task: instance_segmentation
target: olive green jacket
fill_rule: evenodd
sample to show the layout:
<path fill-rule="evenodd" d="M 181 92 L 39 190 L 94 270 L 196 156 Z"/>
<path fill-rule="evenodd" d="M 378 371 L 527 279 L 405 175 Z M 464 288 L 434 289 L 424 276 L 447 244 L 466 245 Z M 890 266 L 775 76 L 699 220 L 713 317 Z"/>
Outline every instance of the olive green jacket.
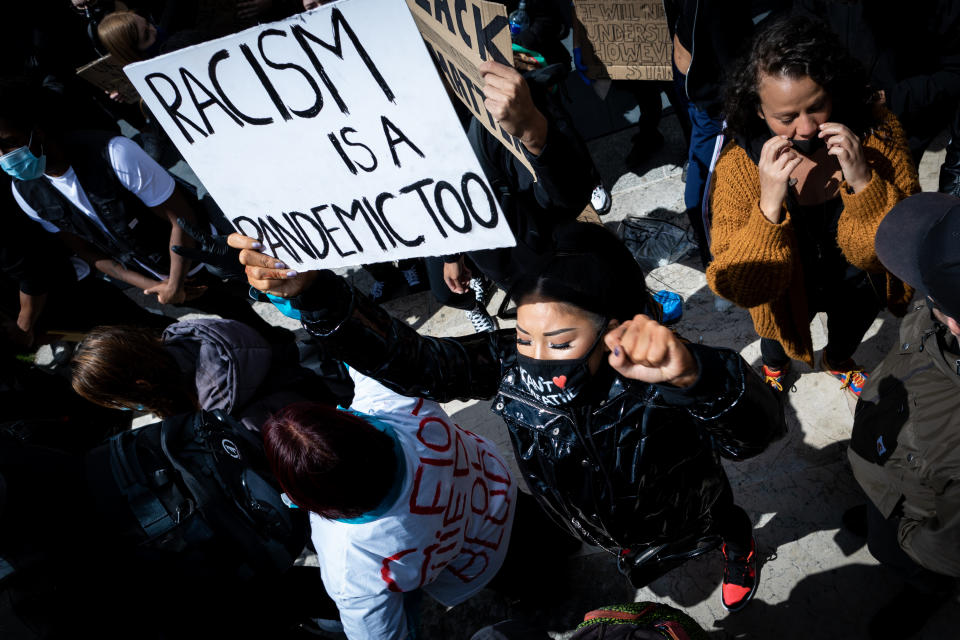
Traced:
<path fill-rule="evenodd" d="M 900 328 L 899 343 L 872 373 L 857 403 L 849 455 L 855 477 L 869 498 L 885 517 L 899 515 L 898 543 L 910 557 L 926 568 L 942 574 L 960 577 L 960 356 L 947 350 L 946 341 L 951 338 L 945 327 L 935 321 L 925 301 L 914 301 Z"/>

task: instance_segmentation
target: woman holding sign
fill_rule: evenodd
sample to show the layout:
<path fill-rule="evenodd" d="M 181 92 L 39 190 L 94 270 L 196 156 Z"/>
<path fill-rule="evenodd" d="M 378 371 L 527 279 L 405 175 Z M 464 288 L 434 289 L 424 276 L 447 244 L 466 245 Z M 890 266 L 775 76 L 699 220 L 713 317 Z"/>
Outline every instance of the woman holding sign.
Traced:
<path fill-rule="evenodd" d="M 507 423 L 518 463 L 532 493 L 557 522 L 584 540 L 617 555 L 622 572 L 638 587 L 691 558 L 723 544 L 725 561 L 722 605 L 734 611 L 749 602 L 757 587 L 757 560 L 750 519 L 734 502 L 717 450 L 737 459 L 757 454 L 783 430 L 783 414 L 777 398 L 733 351 L 686 343 L 653 319 L 659 312 L 646 291 L 643 273 L 624 246 L 606 228 L 576 222 L 556 229 L 556 252 L 524 272 L 510 294 L 518 302 L 517 329 L 457 338 L 424 337 L 389 315 L 328 270 L 288 276 L 255 240 L 234 233 L 228 240 L 239 252 L 252 286 L 289 300 L 309 332 L 352 368 L 374 378 L 395 391 L 443 402 L 458 398 L 494 399 L 493 410 Z"/>
<path fill-rule="evenodd" d="M 732 77 L 727 98 L 727 123 L 734 137 L 717 162 L 711 204 L 713 214 L 711 250 L 715 258 L 707 272 L 709 285 L 717 294 L 749 309 L 761 341 L 763 371 L 768 383 L 780 392 L 791 358 L 815 365 L 809 322 L 818 310 L 827 313 L 828 342 L 820 360 L 821 367 L 842 382 L 844 387 L 858 397 L 867 375 L 851 358 L 883 303 L 893 310 L 909 301 L 910 290 L 881 267 L 872 244 L 879 222 L 895 203 L 920 189 L 901 125 L 875 98 L 858 66 L 824 26 L 797 16 L 775 22 L 759 34 L 748 57 Z"/>

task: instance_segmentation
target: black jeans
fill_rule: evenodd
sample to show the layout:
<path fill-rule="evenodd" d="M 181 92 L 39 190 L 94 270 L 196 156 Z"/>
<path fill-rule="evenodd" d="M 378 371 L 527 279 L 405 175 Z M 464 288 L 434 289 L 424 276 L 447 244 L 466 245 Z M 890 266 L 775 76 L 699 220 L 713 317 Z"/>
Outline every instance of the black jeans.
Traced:
<path fill-rule="evenodd" d="M 51 331 L 86 332 L 98 325 L 125 325 L 157 328 L 161 329 L 174 322 L 173 318 L 153 313 L 141 307 L 113 285 L 101 279 L 92 276 L 49 292 L 47 302 L 35 326 L 35 332 Z M 18 293 L 13 287 L 5 291 L 0 306 L 0 312 L 15 320 L 20 312 Z"/>
<path fill-rule="evenodd" d="M 507 552 L 502 566 L 487 586 L 495 591 L 512 596 L 521 596 L 529 589 L 542 591 L 546 585 L 563 583 L 563 560 L 580 547 L 580 541 L 561 528 L 540 506 L 536 498 L 518 489 L 513 526 Z"/>
<path fill-rule="evenodd" d="M 462 294 L 455 293 L 447 286 L 443 276 L 444 260 L 439 257 L 426 257 L 425 263 L 432 294 L 441 305 L 448 306 L 466 311 L 472 311 L 477 305 L 476 298 L 472 290 Z M 472 263 L 469 267 L 476 277 L 481 275 L 478 269 Z"/>
<path fill-rule="evenodd" d="M 819 292 L 807 290 L 809 309 L 808 324 L 818 311 L 827 313 L 827 325 L 828 343 L 824 350 L 827 361 L 833 364 L 840 364 L 852 357 L 881 308 L 881 300 L 885 298 L 886 284 L 884 275 L 863 273 L 861 276 L 841 281 L 837 285 Z M 761 338 L 761 354 L 763 364 L 773 369 L 783 369 L 790 361 L 781 344 L 773 339 Z"/>
<path fill-rule="evenodd" d="M 957 579 L 952 577 L 934 572 L 920 565 L 907 555 L 898 543 L 898 531 L 900 518 L 895 515 L 886 519 L 871 501 L 867 499 L 868 550 L 879 562 L 893 571 L 904 580 L 907 585 L 921 592 L 936 596 L 944 596 L 950 594 L 957 585 Z"/>
<path fill-rule="evenodd" d="M 724 478 L 724 489 L 711 509 L 711 515 L 715 521 L 710 532 L 720 536 L 724 542 L 738 551 L 746 552 L 750 549 L 753 537 L 753 525 L 748 515 L 742 508 L 735 504 L 732 490 L 728 479 Z"/>

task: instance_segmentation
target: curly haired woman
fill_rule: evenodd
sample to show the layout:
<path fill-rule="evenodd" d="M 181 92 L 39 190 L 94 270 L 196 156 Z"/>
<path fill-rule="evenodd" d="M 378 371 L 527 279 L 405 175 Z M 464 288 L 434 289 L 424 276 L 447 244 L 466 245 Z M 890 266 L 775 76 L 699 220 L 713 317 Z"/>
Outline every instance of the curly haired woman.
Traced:
<path fill-rule="evenodd" d="M 734 141 L 724 150 L 716 166 L 711 205 L 713 213 L 711 250 L 715 258 L 706 273 L 710 287 L 719 295 L 749 310 L 761 342 L 763 373 L 769 385 L 783 391 L 783 378 L 793 358 L 814 365 L 810 321 L 817 312 L 826 311 L 828 342 L 821 357 L 820 366 L 843 383 L 843 387 L 858 396 L 867 375 L 851 358 L 884 303 L 894 311 L 903 310 L 911 292 L 904 284 L 885 271 L 874 253 L 873 240 L 878 224 L 895 203 L 920 189 L 901 126 L 893 115 L 878 103 L 860 68 L 824 25 L 796 16 L 774 22 L 757 35 L 750 52 L 731 77 L 726 96 L 727 124 Z"/>

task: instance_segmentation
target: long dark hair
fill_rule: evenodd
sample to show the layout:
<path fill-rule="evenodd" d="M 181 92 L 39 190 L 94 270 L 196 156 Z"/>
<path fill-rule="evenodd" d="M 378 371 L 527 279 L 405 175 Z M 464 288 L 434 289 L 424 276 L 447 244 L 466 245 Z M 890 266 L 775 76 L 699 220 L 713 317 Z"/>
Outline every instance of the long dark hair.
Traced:
<path fill-rule="evenodd" d="M 875 103 L 877 93 L 869 86 L 865 71 L 824 23 L 802 16 L 787 16 L 773 21 L 757 33 L 747 56 L 740 61 L 729 77 L 724 93 L 724 108 L 728 131 L 739 140 L 749 141 L 761 136 L 765 139 L 770 137 L 765 121 L 757 116 L 761 106 L 758 91 L 761 75 L 782 76 L 793 78 L 809 77 L 826 90 L 832 101 L 831 120 L 845 125 L 862 138 L 879 124 Z"/>
<path fill-rule="evenodd" d="M 553 250 L 523 269 L 508 294 L 519 305 L 532 296 L 541 296 L 572 305 L 600 319 L 615 319 L 624 322 L 641 313 L 657 315 L 645 285 L 645 274 L 628 249 L 612 232 L 600 225 L 582 222 L 573 222 L 557 226 L 553 232 Z"/>
<path fill-rule="evenodd" d="M 162 418 L 197 410 L 198 406 L 196 388 L 184 382 L 182 370 L 164 347 L 161 333 L 152 329 L 124 326 L 103 326 L 92 329 L 77 347 L 71 363 L 73 389 L 77 394 L 98 405 L 115 408 L 119 405 L 140 405 Z"/>

